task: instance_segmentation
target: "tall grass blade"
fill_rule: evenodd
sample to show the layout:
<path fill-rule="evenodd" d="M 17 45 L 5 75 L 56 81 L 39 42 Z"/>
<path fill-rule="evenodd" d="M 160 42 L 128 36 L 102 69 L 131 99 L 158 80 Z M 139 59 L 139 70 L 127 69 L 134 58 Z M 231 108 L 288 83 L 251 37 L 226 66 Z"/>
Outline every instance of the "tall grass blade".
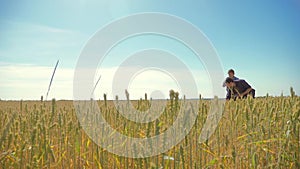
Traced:
<path fill-rule="evenodd" d="M 101 75 L 100 75 L 91 93 L 91 97 L 90 97 L 91 99 L 97 86 L 101 78 Z"/>
<path fill-rule="evenodd" d="M 58 66 L 59 61 L 59 59 L 56 63 L 53 73 L 51 77 L 51 78 L 48 88 L 46 96 L 46 100 L 47 100 L 50 89 L 52 84 L 53 78 L 55 74 L 57 66 Z"/>

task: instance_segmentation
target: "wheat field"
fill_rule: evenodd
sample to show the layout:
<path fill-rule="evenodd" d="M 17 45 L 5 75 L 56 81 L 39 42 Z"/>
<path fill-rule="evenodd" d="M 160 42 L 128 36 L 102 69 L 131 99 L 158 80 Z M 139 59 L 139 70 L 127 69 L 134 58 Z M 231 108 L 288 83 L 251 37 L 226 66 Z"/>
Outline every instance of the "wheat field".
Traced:
<path fill-rule="evenodd" d="M 191 130 L 181 142 L 165 153 L 153 157 L 143 158 L 128 158 L 115 155 L 97 145 L 89 138 L 80 125 L 72 101 L 19 101 L 0 101 L 0 127 L 0 168 L 6 169 L 13 168 L 109 168 L 136 168 L 140 169 L 157 168 L 252 168 L 300 168 L 300 97 L 291 92 L 291 96 L 265 97 L 253 99 L 249 98 L 242 100 L 225 102 L 224 112 L 216 130 L 208 140 L 202 143 L 199 142 L 200 133 L 211 105 L 209 100 L 198 99 L 199 107 L 194 113 L 198 115 L 196 121 Z M 167 107 L 158 120 L 145 124 L 138 124 L 119 116 L 112 101 L 104 100 L 97 100 L 98 105 L 103 111 L 103 115 L 110 125 L 123 134 L 133 137 L 145 138 L 161 133 L 171 125 L 182 100 L 177 97 L 168 99 Z M 140 110 L 146 109 L 149 102 L 146 98 L 131 102 Z"/>

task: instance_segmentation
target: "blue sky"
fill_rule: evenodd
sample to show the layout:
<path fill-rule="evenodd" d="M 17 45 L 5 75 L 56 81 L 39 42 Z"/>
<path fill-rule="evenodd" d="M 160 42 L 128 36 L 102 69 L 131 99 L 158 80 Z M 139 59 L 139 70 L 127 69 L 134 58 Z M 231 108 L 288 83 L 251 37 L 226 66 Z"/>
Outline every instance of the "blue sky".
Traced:
<path fill-rule="evenodd" d="M 73 72 L 82 49 L 91 36 L 105 25 L 118 18 L 142 12 L 159 12 L 166 13 L 180 17 L 190 22 L 199 28 L 210 40 L 216 49 L 223 65 L 224 77 L 229 68 L 235 69 L 238 77 L 246 79 L 257 91 L 258 96 L 268 93 L 272 95 L 289 94 L 289 87 L 293 86 L 298 95 L 300 92 L 299 68 L 300 58 L 300 0 L 277 1 L 271 0 L 259 1 L 261 0 L 243 1 L 234 0 L 224 1 L 200 0 L 196 1 L 151 0 L 147 1 L 129 0 L 120 1 L 72 0 L 59 0 L 45 1 L 29 0 L 25 1 L 9 0 L 11 1 L 0 1 L 0 99 L 37 99 L 46 93 L 53 67 L 57 59 L 60 59 L 60 65 L 49 96 L 61 99 L 73 99 L 72 88 Z M 190 53 L 184 49 L 180 50 L 180 46 L 167 39 L 150 36 L 145 36 L 130 40 L 107 56 L 107 60 L 103 62 L 105 69 L 101 75 L 106 71 L 108 75 L 122 60 L 121 53 L 130 53 L 138 49 L 158 46 L 169 50 L 176 49 L 174 52 L 188 65 L 196 72 L 201 72 L 205 72 L 203 65 L 195 66 Z M 202 78 L 196 79 L 200 84 L 199 91 L 207 97 L 211 97 L 207 75 L 204 73 Z M 167 91 L 172 86 L 167 81 L 159 86 L 161 90 Z M 139 97 L 142 90 L 147 91 L 147 86 L 141 88 L 142 83 L 136 83 L 139 90 L 135 96 Z M 151 77 L 148 72 L 136 79 L 142 81 Z M 99 97 L 109 89 L 104 87 L 98 89 Z M 110 80 L 103 79 L 102 84 Z M 125 45 L 130 41 L 132 45 Z M 158 79 L 166 76 L 162 75 Z"/>

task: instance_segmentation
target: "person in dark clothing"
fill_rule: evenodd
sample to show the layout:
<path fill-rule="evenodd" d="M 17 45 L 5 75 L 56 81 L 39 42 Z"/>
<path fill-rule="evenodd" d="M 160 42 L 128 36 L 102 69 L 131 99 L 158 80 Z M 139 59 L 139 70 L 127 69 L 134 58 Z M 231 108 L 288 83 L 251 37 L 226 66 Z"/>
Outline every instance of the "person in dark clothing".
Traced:
<path fill-rule="evenodd" d="M 226 85 L 229 89 L 228 96 L 227 94 L 226 100 L 232 99 L 236 100 L 236 98 L 245 98 L 249 95 L 251 95 L 254 99 L 255 95 L 255 90 L 244 80 L 234 80 L 231 78 L 226 78 L 226 82 L 225 80 Z"/>
<path fill-rule="evenodd" d="M 235 76 L 235 73 L 233 69 L 229 69 L 231 70 L 228 70 L 228 77 L 234 80 L 239 80 L 239 78 Z M 226 87 L 226 81 L 224 81 L 222 86 L 225 87 Z M 227 88 L 226 89 L 227 91 Z"/>
<path fill-rule="evenodd" d="M 235 76 L 235 73 L 233 69 L 229 69 L 231 70 L 228 70 L 228 77 L 234 80 L 239 80 L 239 78 Z M 224 81 L 222 86 L 225 87 L 226 87 L 226 92 L 227 92 L 226 95 L 226 99 L 228 97 L 230 93 L 229 92 L 229 88 L 227 87 L 226 86 L 226 80 Z"/>

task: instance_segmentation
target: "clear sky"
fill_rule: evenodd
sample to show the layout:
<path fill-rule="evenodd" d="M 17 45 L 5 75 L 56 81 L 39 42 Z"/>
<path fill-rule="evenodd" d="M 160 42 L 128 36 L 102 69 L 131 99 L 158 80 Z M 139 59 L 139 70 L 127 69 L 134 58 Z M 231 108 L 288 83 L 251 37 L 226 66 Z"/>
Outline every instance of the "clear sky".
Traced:
<path fill-rule="evenodd" d="M 296 94 L 300 95 L 300 80 L 299 76 L 300 68 L 300 0 L 254 0 L 248 1 L 230 0 L 226 1 L 206 0 L 189 1 L 159 0 L 125 0 L 121 1 L 111 0 L 53 0 L 49 1 L 29 0 L 0 1 L 0 99 L 38 99 L 47 92 L 48 85 L 55 63 L 59 58 L 60 62 L 49 96 L 59 99 L 73 99 L 73 74 L 80 52 L 91 36 L 105 25 L 118 18 L 142 12 L 159 12 L 166 13 L 180 17 L 190 22 L 199 28 L 209 39 L 217 51 L 222 64 L 225 76 L 228 69 L 233 68 L 236 72 L 236 76 L 247 80 L 252 87 L 256 89 L 258 95 L 262 96 L 268 93 L 275 96 L 280 94 L 289 95 L 289 87 L 293 86 Z M 196 80 L 198 84 L 199 91 L 206 97 L 212 97 L 211 91 L 203 65 L 195 65 L 190 53 L 176 43 L 163 37 L 151 36 L 144 36 L 131 39 L 121 45 L 109 54 L 104 62 L 100 74 L 104 76 L 96 93 L 96 97 L 102 97 L 103 93 L 110 93 L 109 81 L 115 69 L 124 56 L 147 47 L 158 47 L 175 53 L 195 72 L 201 74 Z M 167 92 L 176 85 L 171 83 L 172 79 L 165 75 L 153 72 L 145 72 L 143 76 L 138 76 L 132 81 L 137 85 L 132 87 L 133 96 L 138 97 L 142 96 L 143 91 L 148 91 L 149 79 L 159 79 L 160 83 L 156 87 Z"/>

